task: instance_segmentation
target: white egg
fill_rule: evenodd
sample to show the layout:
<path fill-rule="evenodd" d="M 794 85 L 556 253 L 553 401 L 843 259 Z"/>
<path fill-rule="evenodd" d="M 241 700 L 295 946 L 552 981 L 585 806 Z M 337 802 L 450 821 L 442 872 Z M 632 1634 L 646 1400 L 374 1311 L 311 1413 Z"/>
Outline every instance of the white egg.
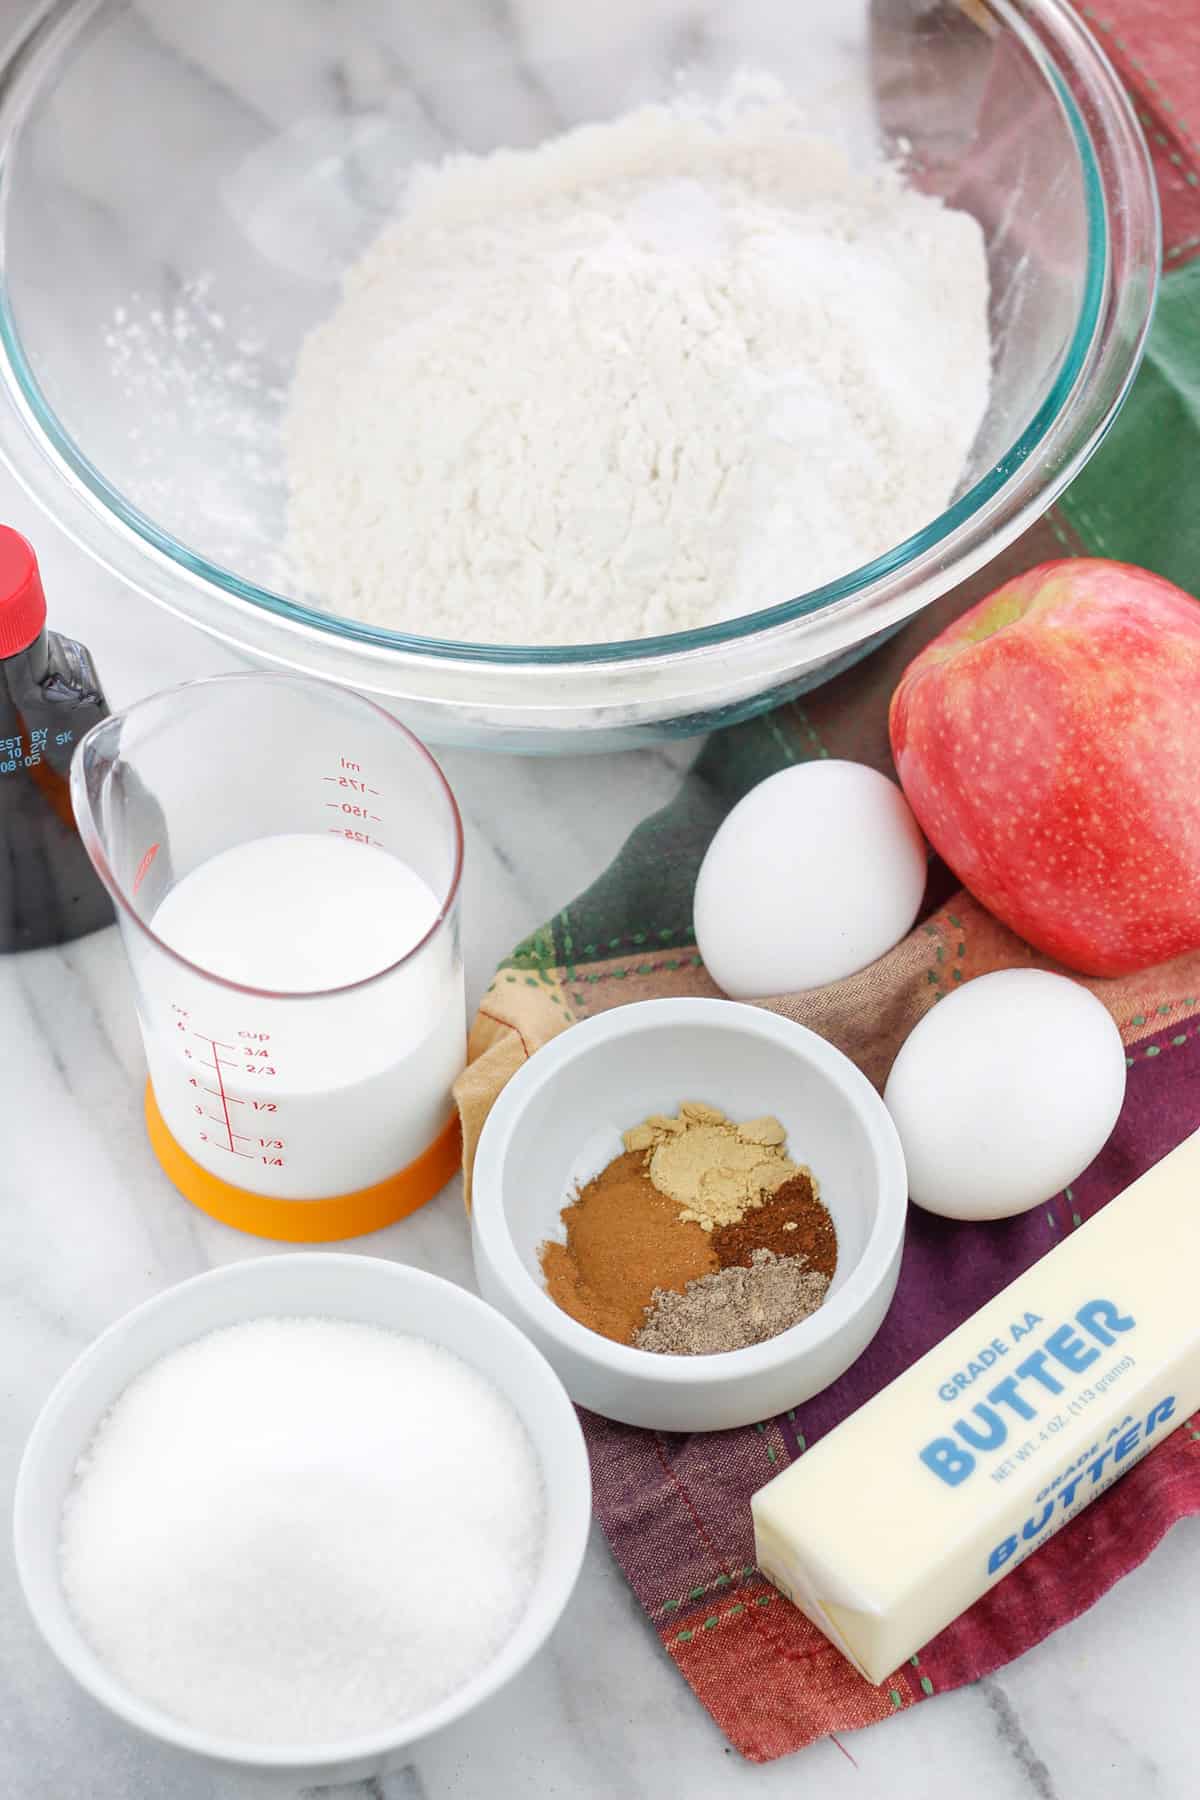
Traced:
<path fill-rule="evenodd" d="M 744 1000 L 821 986 L 862 969 L 893 947 L 910 930 L 920 906 L 926 880 L 927 850 L 916 822 L 898 786 L 868 765 L 822 759 L 788 768 L 762 781 L 736 805 L 715 834 L 701 866 L 694 895 L 694 923 L 699 950 L 715 982 L 729 996 Z"/>
<path fill-rule="evenodd" d="M 910 1198 L 926 1210 L 954 1219 L 985 1220 L 1013 1216 L 1053 1197 L 1084 1171 L 1108 1139 L 1122 1106 L 1127 1064 L 1120 1034 L 1109 1012 L 1091 992 L 1072 980 L 1046 972 L 1015 968 L 983 975 L 948 993 L 917 1025 L 899 1050 L 883 1095 L 898 1130 L 907 1163 Z"/>

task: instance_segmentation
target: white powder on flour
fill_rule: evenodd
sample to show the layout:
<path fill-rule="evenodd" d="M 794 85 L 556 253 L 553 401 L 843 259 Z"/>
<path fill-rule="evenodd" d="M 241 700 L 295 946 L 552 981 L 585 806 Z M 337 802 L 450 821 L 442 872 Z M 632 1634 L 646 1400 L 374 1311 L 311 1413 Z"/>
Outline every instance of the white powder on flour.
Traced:
<path fill-rule="evenodd" d="M 766 80 L 745 81 L 716 108 L 682 100 L 572 131 L 533 150 L 456 157 L 412 173 L 399 216 L 348 275 L 339 309 L 307 339 L 297 366 L 287 424 L 291 556 L 315 595 L 336 612 L 400 630 L 486 642 L 560 643 L 611 640 L 685 629 L 778 603 L 846 573 L 928 523 L 952 497 L 986 406 L 989 375 L 986 260 L 976 220 L 910 188 L 891 166 L 854 169 L 839 147 L 806 134 L 798 111 Z"/>

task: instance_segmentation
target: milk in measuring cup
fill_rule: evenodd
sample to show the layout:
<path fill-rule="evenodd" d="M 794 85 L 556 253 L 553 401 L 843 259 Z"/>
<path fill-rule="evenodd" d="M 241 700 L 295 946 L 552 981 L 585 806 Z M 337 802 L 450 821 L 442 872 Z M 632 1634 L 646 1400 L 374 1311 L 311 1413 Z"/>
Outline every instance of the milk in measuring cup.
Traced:
<path fill-rule="evenodd" d="M 196 867 L 169 890 L 153 914 L 152 929 L 179 956 L 239 987 L 223 987 L 176 963 L 162 993 L 139 996 L 152 1085 L 167 1128 L 194 1159 L 222 1179 L 282 1199 L 316 1199 L 355 1192 L 394 1174 L 425 1151 L 450 1118 L 450 1088 L 465 1059 L 465 1015 L 461 961 L 452 928 L 443 928 L 410 963 L 392 968 L 429 933 L 439 914 L 436 895 L 412 868 L 384 850 L 323 833 L 273 835 L 233 846 Z"/>

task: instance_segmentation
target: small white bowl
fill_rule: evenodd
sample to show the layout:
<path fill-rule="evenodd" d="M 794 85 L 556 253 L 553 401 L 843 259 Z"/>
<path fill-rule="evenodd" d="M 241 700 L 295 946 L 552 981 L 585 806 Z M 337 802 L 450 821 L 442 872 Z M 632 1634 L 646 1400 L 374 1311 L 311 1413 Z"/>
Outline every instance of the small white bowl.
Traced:
<path fill-rule="evenodd" d="M 177 1285 L 119 1319 L 76 1360 L 50 1396 L 32 1430 L 20 1468 L 14 1506 L 14 1553 L 26 1601 L 48 1645 L 79 1684 L 120 1719 L 148 1736 L 221 1765 L 256 1771 L 285 1771 L 296 1785 L 333 1783 L 378 1774 L 404 1758 L 411 1743 L 456 1722 L 513 1677 L 539 1651 L 570 1599 L 584 1556 L 591 1511 L 590 1475 L 579 1423 L 558 1379 L 530 1342 L 473 1294 L 420 1270 L 363 1255 L 306 1253 L 238 1262 Z M 224 1740 L 182 1723 L 127 1690 L 90 1648 L 70 1611 L 60 1583 L 59 1540 L 63 1504 L 79 1458 L 106 1411 L 135 1377 L 159 1357 L 214 1329 L 270 1315 L 318 1315 L 410 1332 L 450 1348 L 488 1377 L 517 1410 L 540 1458 L 546 1493 L 546 1538 L 541 1565 L 523 1614 L 506 1646 L 472 1680 L 437 1706 L 370 1735 L 322 1745 L 257 1745 Z"/>
<path fill-rule="evenodd" d="M 856 1361 L 882 1323 L 898 1278 L 907 1205 L 906 1173 L 898 1136 L 880 1097 L 850 1060 L 814 1032 L 757 1007 L 712 998 L 630 1003 L 578 1024 L 543 1047 L 513 1077 L 494 1104 L 479 1141 L 474 1170 L 472 1228 L 474 1264 L 480 1292 L 539 1345 L 577 1403 L 619 1422 L 660 1430 L 686 1432 L 729 1428 L 766 1419 L 822 1391 Z M 737 1119 L 773 1113 L 786 1128 L 790 1155 L 812 1168 L 838 1233 L 838 1265 L 828 1296 L 816 1313 L 760 1346 L 698 1357 L 650 1353 L 615 1343 L 577 1323 L 548 1297 L 539 1265 L 538 1248 L 548 1238 L 562 1238 L 559 1214 L 578 1188 L 622 1151 L 621 1133 L 653 1112 L 671 1113 L 687 1099 L 705 1100 Z"/>

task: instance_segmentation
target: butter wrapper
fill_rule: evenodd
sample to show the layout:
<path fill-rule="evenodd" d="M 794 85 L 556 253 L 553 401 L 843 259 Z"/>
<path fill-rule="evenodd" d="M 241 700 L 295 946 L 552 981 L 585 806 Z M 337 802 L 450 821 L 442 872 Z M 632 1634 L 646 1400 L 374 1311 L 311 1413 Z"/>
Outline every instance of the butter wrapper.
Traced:
<path fill-rule="evenodd" d="M 1200 1406 L 1200 1131 L 1182 1144 L 752 1498 L 758 1565 L 870 1682 L 878 1684 L 1122 1475 Z"/>

